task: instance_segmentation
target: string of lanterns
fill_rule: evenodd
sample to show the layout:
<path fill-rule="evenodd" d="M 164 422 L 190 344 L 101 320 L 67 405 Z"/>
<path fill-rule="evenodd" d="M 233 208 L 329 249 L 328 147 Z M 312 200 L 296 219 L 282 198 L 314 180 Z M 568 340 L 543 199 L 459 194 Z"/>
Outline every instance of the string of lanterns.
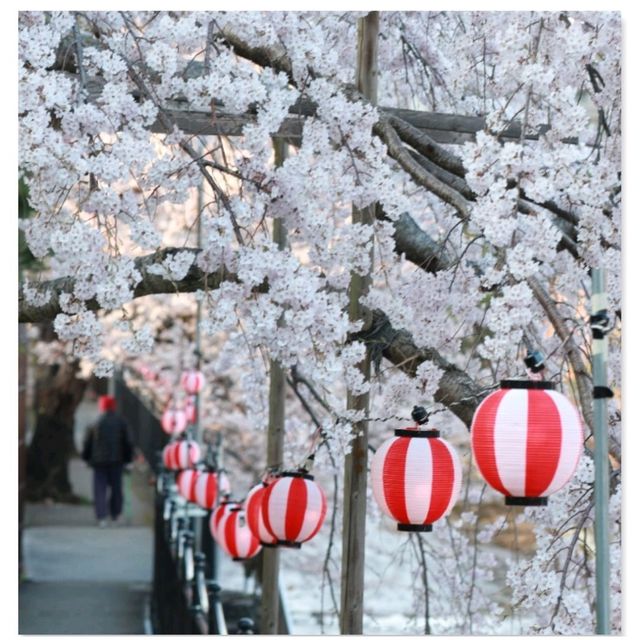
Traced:
<path fill-rule="evenodd" d="M 264 547 L 299 547 L 316 536 L 326 518 L 327 504 L 325 493 L 308 472 L 317 448 L 326 441 L 326 433 L 315 434 L 313 451 L 297 471 L 271 470 L 260 483 L 252 487 L 243 501 L 232 500 L 229 479 L 224 471 L 201 461 L 200 445 L 186 436 L 187 423 L 195 423 L 196 397 L 203 387 L 204 377 L 200 371 L 188 371 L 181 375 L 181 385 L 189 396 L 183 408 L 167 406 L 161 420 L 163 429 L 175 439 L 163 449 L 162 459 L 166 470 L 175 471 L 177 490 L 183 498 L 210 512 L 209 527 L 213 538 L 229 556 L 238 561 L 253 557 Z M 541 359 L 529 353 L 525 361 L 529 369 L 529 380 L 502 380 L 499 389 L 489 394 L 478 406 L 473 417 L 470 437 L 473 460 L 482 478 L 493 488 L 505 496 L 505 505 L 544 506 L 550 495 L 560 490 L 574 474 L 582 452 L 584 432 L 579 412 L 564 395 L 556 391 L 552 382 L 543 379 Z M 448 515 L 458 500 L 462 484 L 461 461 L 454 447 L 441 437 L 438 430 L 426 426 L 429 416 L 424 408 L 415 406 L 411 414 L 414 424 L 394 431 L 394 435 L 383 442 L 372 458 L 370 471 L 373 496 L 382 511 L 396 522 L 398 531 L 429 532 L 435 522 Z"/>

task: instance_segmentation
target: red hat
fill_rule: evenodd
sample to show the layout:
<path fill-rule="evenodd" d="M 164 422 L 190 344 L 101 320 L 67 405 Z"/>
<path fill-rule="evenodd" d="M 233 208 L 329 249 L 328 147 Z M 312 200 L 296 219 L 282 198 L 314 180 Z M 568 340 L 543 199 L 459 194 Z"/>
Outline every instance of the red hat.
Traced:
<path fill-rule="evenodd" d="M 99 396 L 98 403 L 98 407 L 100 412 L 114 411 L 116 407 L 116 402 L 114 396 L 107 395 Z"/>

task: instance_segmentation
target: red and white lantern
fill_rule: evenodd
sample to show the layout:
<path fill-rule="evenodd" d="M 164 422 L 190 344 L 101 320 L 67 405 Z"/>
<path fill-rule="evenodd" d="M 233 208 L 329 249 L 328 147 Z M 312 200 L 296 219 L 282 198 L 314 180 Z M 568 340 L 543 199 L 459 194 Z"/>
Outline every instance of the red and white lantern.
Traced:
<path fill-rule="evenodd" d="M 203 386 L 204 382 L 204 376 L 201 371 L 194 370 L 183 372 L 181 378 L 181 384 L 186 393 L 190 395 L 195 395 L 199 393 Z"/>
<path fill-rule="evenodd" d="M 179 494 L 190 502 L 196 502 L 196 493 L 195 495 L 197 481 L 201 472 L 193 469 L 187 469 L 179 472 L 176 479 Z"/>
<path fill-rule="evenodd" d="M 246 514 L 248 525 L 253 534 L 260 542 L 264 547 L 273 547 L 277 546 L 277 538 L 268 531 L 265 524 L 262 511 L 262 501 L 268 485 L 261 483 L 252 488 L 245 499 L 243 506 Z"/>
<path fill-rule="evenodd" d="M 578 411 L 566 397 L 554 390 L 554 383 L 547 381 L 501 381 L 501 388 L 485 398 L 475 412 L 471 429 L 472 452 L 479 472 L 488 484 L 506 496 L 505 503 L 509 505 L 536 506 L 546 505 L 548 496 L 562 488 L 573 476 L 583 448 L 584 430 Z"/>
<path fill-rule="evenodd" d="M 214 509 L 215 507 L 218 496 L 218 486 L 217 473 L 204 471 L 200 473 L 200 474 L 196 482 L 195 491 L 195 500 L 198 505 L 205 509 L 210 510 Z"/>
<path fill-rule="evenodd" d="M 383 512 L 398 522 L 397 529 L 401 531 L 431 531 L 433 523 L 448 514 L 459 496 L 462 476 L 459 458 L 454 448 L 439 436 L 439 430 L 420 430 L 416 428 L 395 429 L 395 436 L 386 441 L 378 448 L 371 461 L 371 479 L 374 498 Z"/>
<path fill-rule="evenodd" d="M 276 541 L 280 545 L 294 547 L 300 547 L 302 543 L 308 541 L 316 535 L 324 520 L 327 508 L 325 495 L 320 486 L 315 483 L 312 476 L 302 472 L 284 472 L 266 488 L 262 500 L 262 514 L 267 531 Z"/>
<path fill-rule="evenodd" d="M 164 412 L 161 419 L 161 425 L 166 434 L 175 435 L 184 432 L 187 426 L 187 418 L 185 412 L 179 409 L 167 408 Z"/>
<path fill-rule="evenodd" d="M 229 508 L 225 511 L 218 524 L 216 530 L 217 535 L 216 540 L 220 546 L 233 560 L 238 561 L 244 560 L 254 556 L 260 551 L 261 547 L 259 540 L 252 533 L 247 524 L 245 512 L 240 506 L 236 505 Z"/>
<path fill-rule="evenodd" d="M 219 506 L 214 509 L 209 520 L 209 528 L 214 540 L 218 541 L 218 529 L 219 525 L 222 520 L 232 508 L 241 507 L 241 503 L 237 501 L 225 500 L 219 504 Z"/>
<path fill-rule="evenodd" d="M 173 470 L 186 469 L 195 466 L 200 460 L 201 453 L 199 445 L 195 441 L 189 440 L 183 440 L 166 445 L 163 451 L 163 463 L 166 468 Z"/>

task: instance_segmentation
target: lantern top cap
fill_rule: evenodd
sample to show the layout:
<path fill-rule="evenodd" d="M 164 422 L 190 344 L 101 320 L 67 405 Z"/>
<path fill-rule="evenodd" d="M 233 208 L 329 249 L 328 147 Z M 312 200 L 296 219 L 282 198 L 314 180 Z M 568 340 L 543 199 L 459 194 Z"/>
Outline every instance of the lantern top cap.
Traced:
<path fill-rule="evenodd" d="M 500 389 L 527 389 L 550 390 L 555 390 L 555 383 L 545 380 L 501 380 L 500 385 Z"/>
<path fill-rule="evenodd" d="M 304 470 L 300 470 L 296 471 L 284 471 L 277 474 L 278 478 L 284 477 L 288 477 L 301 478 L 309 480 L 314 480 L 314 476 L 305 472 Z"/>
<path fill-rule="evenodd" d="M 402 429 L 394 429 L 394 436 L 405 437 L 430 438 L 440 438 L 440 431 L 436 429 L 425 429 L 407 428 Z"/>

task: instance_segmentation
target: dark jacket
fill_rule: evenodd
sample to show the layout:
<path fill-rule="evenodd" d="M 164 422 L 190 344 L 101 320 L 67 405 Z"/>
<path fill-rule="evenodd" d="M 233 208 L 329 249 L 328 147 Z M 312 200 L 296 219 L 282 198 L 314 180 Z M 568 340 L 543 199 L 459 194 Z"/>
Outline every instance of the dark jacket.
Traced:
<path fill-rule="evenodd" d="M 101 415 L 97 422 L 88 428 L 83 447 L 82 458 L 92 466 L 118 463 L 127 464 L 133 460 L 133 448 L 127 425 L 123 418 L 110 410 Z"/>

